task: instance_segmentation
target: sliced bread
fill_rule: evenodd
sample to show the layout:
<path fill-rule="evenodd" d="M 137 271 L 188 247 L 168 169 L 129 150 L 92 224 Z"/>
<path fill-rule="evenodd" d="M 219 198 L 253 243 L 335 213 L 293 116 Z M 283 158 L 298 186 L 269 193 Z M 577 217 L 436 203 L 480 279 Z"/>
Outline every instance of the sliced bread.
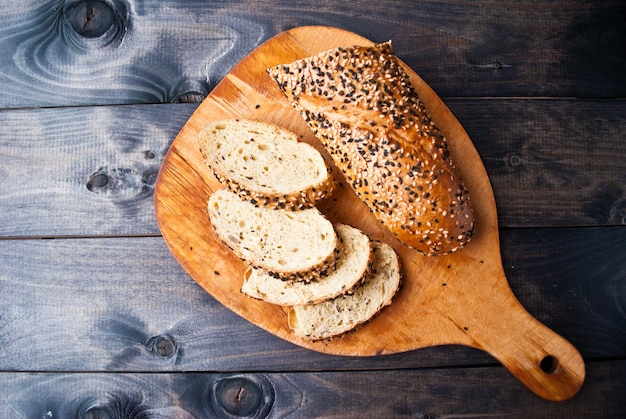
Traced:
<path fill-rule="evenodd" d="M 210 221 L 218 237 L 238 256 L 252 266 L 263 269 L 276 278 L 298 280 L 308 282 L 319 279 L 335 268 L 340 251 L 340 243 L 332 223 L 315 207 L 298 211 L 281 210 L 257 206 L 249 201 L 244 200 L 228 189 L 220 189 L 211 195 L 207 208 Z"/>
<path fill-rule="evenodd" d="M 288 313 L 289 326 L 297 336 L 311 340 L 318 340 L 340 335 L 352 330 L 371 319 L 384 307 L 390 304 L 399 287 L 401 275 L 398 257 L 392 247 L 384 243 L 375 242 L 374 247 L 375 260 L 371 272 L 363 284 L 355 288 L 351 295 L 344 295 L 315 305 L 298 305 L 289 308 Z"/>
<path fill-rule="evenodd" d="M 264 270 L 252 268 L 247 271 L 241 291 L 249 296 L 283 306 L 288 306 L 319 303 L 349 292 L 365 278 L 373 261 L 373 254 L 371 242 L 368 236 L 356 228 L 343 224 L 337 224 L 335 229 L 341 243 L 341 252 L 335 270 L 329 272 L 327 277 L 322 278 L 318 281 L 307 284 L 295 281 L 281 281 L 270 275 Z"/>
<path fill-rule="evenodd" d="M 202 130 L 199 136 L 200 150 L 207 166 L 209 166 L 219 181 L 241 197 L 254 203 L 275 208 L 296 209 L 309 208 L 332 193 L 335 183 L 328 166 L 319 151 L 310 145 L 298 140 L 296 134 L 272 124 L 248 120 L 229 119 L 212 122 Z"/>

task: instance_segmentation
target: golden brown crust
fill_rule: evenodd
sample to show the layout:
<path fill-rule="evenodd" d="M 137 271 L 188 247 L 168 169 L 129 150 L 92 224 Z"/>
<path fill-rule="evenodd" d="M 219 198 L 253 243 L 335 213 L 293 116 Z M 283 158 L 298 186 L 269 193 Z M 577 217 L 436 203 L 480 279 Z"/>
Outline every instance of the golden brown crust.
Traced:
<path fill-rule="evenodd" d="M 353 189 L 383 224 L 405 244 L 427 255 L 450 253 L 467 244 L 473 234 L 473 214 L 467 190 L 457 176 L 445 139 L 430 117 L 388 42 L 369 47 L 338 48 L 288 64 L 271 68 L 267 71 L 276 81 L 292 104 L 302 115 L 333 158 L 335 164 L 344 174 Z"/>

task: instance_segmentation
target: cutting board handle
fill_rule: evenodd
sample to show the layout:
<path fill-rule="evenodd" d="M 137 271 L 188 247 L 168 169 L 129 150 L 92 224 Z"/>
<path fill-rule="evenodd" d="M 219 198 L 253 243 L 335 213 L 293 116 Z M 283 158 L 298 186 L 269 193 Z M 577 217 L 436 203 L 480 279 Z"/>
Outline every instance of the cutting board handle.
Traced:
<path fill-rule="evenodd" d="M 245 265 L 213 233 L 205 211 L 208 195 L 221 187 L 205 165 L 197 147 L 197 133 L 211 120 L 238 117 L 266 121 L 292 130 L 302 136 L 303 140 L 321 146 L 306 123 L 288 102 L 276 84 L 266 73 L 267 68 L 339 46 L 370 45 L 374 42 L 339 28 L 312 26 L 295 28 L 277 35 L 258 47 L 232 69 L 212 91 L 179 133 L 162 164 L 155 188 L 156 216 L 164 238 L 173 254 L 190 275 L 211 295 L 238 314 L 281 338 L 310 349 L 340 355 L 361 356 L 394 353 L 438 345 L 455 344 L 474 346 L 490 353 L 536 394 L 548 400 L 564 400 L 574 395 L 582 384 L 585 373 L 582 358 L 569 343 L 530 316 L 516 299 L 509 287 L 501 265 L 496 205 L 487 173 L 471 140 L 459 122 L 432 89 L 410 68 L 406 67 L 411 81 L 442 132 L 449 140 L 451 154 L 459 157 L 459 172 L 472 196 L 476 227 L 472 242 L 462 250 L 430 259 L 396 242 L 403 266 L 403 289 L 379 316 L 356 332 L 331 341 L 310 341 L 299 338 L 290 330 L 280 307 L 247 298 L 239 292 Z M 338 189 L 328 212 L 332 221 L 353 224 L 375 238 L 394 243 L 395 238 L 371 215 L 356 195 L 348 193 L 340 197 Z"/>
<path fill-rule="evenodd" d="M 585 377 L 585 365 L 582 357 L 576 348 L 568 341 L 541 323 L 529 314 L 518 302 L 507 310 L 505 321 L 500 321 L 499 325 L 505 325 L 507 330 L 492 331 L 488 334 L 489 338 L 481 342 L 480 346 L 497 359 L 515 376 L 535 394 L 545 399 L 553 401 L 561 401 L 570 398 L 576 394 L 582 385 Z"/>

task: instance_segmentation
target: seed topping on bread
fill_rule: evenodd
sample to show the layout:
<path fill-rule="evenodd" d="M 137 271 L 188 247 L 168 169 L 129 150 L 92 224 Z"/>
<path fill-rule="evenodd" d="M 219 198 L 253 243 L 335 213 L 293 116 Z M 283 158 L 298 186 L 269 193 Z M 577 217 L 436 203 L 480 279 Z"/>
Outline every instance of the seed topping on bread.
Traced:
<path fill-rule="evenodd" d="M 372 320 L 383 308 L 391 303 L 401 284 L 401 271 L 398 256 L 391 246 L 380 242 L 374 242 L 374 263 L 370 272 L 362 284 L 356 287 L 353 293 L 340 296 L 317 304 L 299 305 L 293 306 L 288 309 L 288 324 L 297 336 L 311 340 L 318 340 L 331 338 L 342 335 Z"/>
<path fill-rule="evenodd" d="M 371 240 L 366 234 L 354 227 L 343 224 L 336 224 L 335 229 L 341 243 L 341 252 L 334 270 L 329 271 L 328 275 L 314 282 L 306 283 L 299 281 L 282 281 L 268 274 L 263 270 L 252 268 L 246 271 L 241 292 L 251 297 L 282 306 L 287 306 L 318 303 L 350 292 L 366 278 L 374 258 Z"/>
<path fill-rule="evenodd" d="M 381 222 L 404 243 L 421 252 L 430 255 L 450 253 L 467 244 L 473 233 L 473 215 L 468 192 L 457 176 L 445 138 L 432 120 L 388 42 L 370 47 L 337 48 L 288 64 L 273 67 L 267 70 L 293 105 L 301 114 L 325 147 L 354 190 Z"/>
<path fill-rule="evenodd" d="M 294 133 L 275 125 L 263 122 L 241 119 L 226 119 L 209 123 L 199 134 L 200 152 L 218 180 L 242 198 L 260 206 L 284 209 L 298 210 L 312 207 L 318 202 L 330 195 L 334 189 L 335 182 L 330 169 L 319 152 L 309 144 L 299 141 Z"/>
<path fill-rule="evenodd" d="M 297 211 L 281 210 L 257 206 L 241 198 L 227 189 L 220 189 L 212 194 L 208 201 L 207 210 L 211 224 L 217 236 L 238 256 L 252 266 L 266 271 L 269 275 L 285 280 L 313 281 L 325 276 L 334 269 L 341 249 L 339 240 L 332 224 L 315 207 Z"/>

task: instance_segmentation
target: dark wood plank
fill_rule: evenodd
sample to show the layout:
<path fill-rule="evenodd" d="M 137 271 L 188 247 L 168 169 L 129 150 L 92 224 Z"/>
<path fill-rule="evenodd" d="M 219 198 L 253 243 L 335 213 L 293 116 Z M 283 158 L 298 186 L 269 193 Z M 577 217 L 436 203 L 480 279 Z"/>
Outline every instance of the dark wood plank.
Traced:
<path fill-rule="evenodd" d="M 175 136 L 196 108 L 197 104 L 163 105 L 12 110 L 0 113 L 0 174 L 4 181 L 0 185 L 0 208 L 12 221 L 1 226 L 3 236 L 25 235 L 30 236 L 152 234 L 158 233 L 153 204 L 153 189 L 161 162 Z"/>
<path fill-rule="evenodd" d="M 626 101 L 560 100 L 468 100 L 449 100 L 448 104 L 459 119 L 472 139 L 490 176 L 499 212 L 500 226 L 508 226 L 626 225 L 626 163 L 623 133 L 626 128 Z"/>
<path fill-rule="evenodd" d="M 616 356 L 625 357 L 626 351 L 626 227 L 605 228 L 522 229 L 502 231 L 502 247 L 503 263 L 513 290 L 528 311 L 539 320 L 564 335 L 587 357 L 598 358 Z"/>
<path fill-rule="evenodd" d="M 339 2 L 311 3 L 307 1 L 256 1 L 252 4 L 236 2 L 175 2 L 165 7 L 161 1 L 90 2 L 88 6 L 95 9 L 88 20 L 85 16 L 85 2 L 31 1 L 7 3 L 3 9 L 3 25 L 0 29 L 0 89 L 0 107 L 20 107 L 161 102 L 201 99 L 232 66 L 261 42 L 290 27 L 313 24 L 337 26 L 358 33 L 375 41 L 395 40 L 396 50 L 441 96 L 533 96 L 626 97 L 626 55 L 622 46 L 626 43 L 626 7 L 621 0 L 537 2 L 533 1 L 467 2 L 424 1 L 412 4 L 401 0 L 351 3 Z"/>
<path fill-rule="evenodd" d="M 107 373 L 66 374 L 54 373 L 0 373 L 3 385 L 0 389 L 0 417 L 9 418 L 105 417 L 115 419 L 141 416 L 146 417 L 188 418 L 217 417 L 281 418 L 286 417 L 363 417 L 432 418 L 456 417 L 559 418 L 618 418 L 626 411 L 626 404 L 624 400 L 626 361 L 589 362 L 586 385 L 571 399 L 560 403 L 548 402 L 537 397 L 519 385 L 510 381 L 505 370 L 499 367 L 444 369 L 375 371 L 230 374 L 200 373 L 117 374 Z"/>
<path fill-rule="evenodd" d="M 0 176 L 0 207 L 5 214 L 10 214 L 11 223 L 0 223 L 0 237 L 82 235 L 159 234 L 152 201 L 156 175 L 170 143 L 195 109 L 196 104 L 176 104 L 0 111 Z M 451 99 L 446 102 L 469 133 L 485 165 L 494 189 L 501 227 L 518 226 L 529 227 L 583 225 L 626 225 L 626 149 L 622 144 L 622 133 L 626 131 L 626 101 L 608 101 L 497 99 Z"/>
<path fill-rule="evenodd" d="M 260 20 L 241 17 L 236 12 L 210 2 L 178 2 L 165 6 L 160 1 L 138 2 L 133 1 L 89 2 L 88 6 L 94 9 L 87 25 L 85 15 L 87 2 L 39 1 L 26 1 L 3 6 L 3 26 L 0 30 L 0 48 L 3 52 L 0 66 L 3 70 L 0 81 L 3 91 L 0 107 L 65 106 L 74 105 L 175 102 L 202 99 L 231 66 L 263 40 L 267 24 Z"/>
<path fill-rule="evenodd" d="M 368 358 L 330 356 L 304 350 L 278 339 L 235 315 L 215 301 L 183 272 L 159 237 L 129 238 L 29 240 L 0 240 L 0 293 L 4 301 L 0 306 L 0 370 L 45 371 L 166 371 L 213 370 L 232 371 L 390 368 L 395 366 L 482 365 L 496 362 L 479 351 L 453 347 L 433 348 L 389 356 Z M 626 304 L 626 228 L 610 228 L 518 230 L 503 230 L 504 262 L 510 284 L 519 300 L 533 315 L 577 346 L 585 358 L 626 358 L 626 320 L 623 308 Z"/>
<path fill-rule="evenodd" d="M 0 293 L 4 301 L 0 306 L 0 342 L 4 343 L 0 356 L 0 370 L 45 371 L 154 371 L 185 370 L 292 370 L 385 367 L 396 364 L 432 366 L 451 363 L 470 364 L 493 363 L 492 359 L 478 351 L 451 347 L 442 351 L 436 349 L 377 358 L 339 357 L 316 353 L 297 347 L 271 335 L 234 314 L 211 297 L 186 275 L 170 254 L 160 237 L 143 238 L 73 239 L 0 241 Z"/>

